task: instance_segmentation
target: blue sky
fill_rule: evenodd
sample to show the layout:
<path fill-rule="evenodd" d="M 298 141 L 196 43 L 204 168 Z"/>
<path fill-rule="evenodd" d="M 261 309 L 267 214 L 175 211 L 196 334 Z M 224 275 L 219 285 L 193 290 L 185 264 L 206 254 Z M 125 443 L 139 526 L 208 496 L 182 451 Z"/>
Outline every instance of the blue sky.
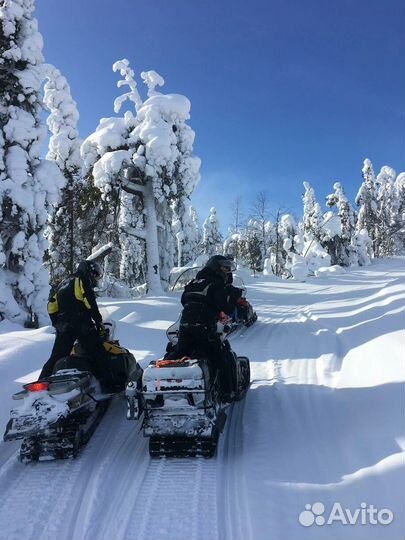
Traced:
<path fill-rule="evenodd" d="M 192 199 L 203 221 L 212 205 L 216 207 L 224 230 L 231 220 L 230 204 L 238 195 L 242 195 L 246 215 L 257 192 L 266 191 L 273 212 L 279 207 L 301 214 L 302 181 L 307 180 L 313 185 L 320 203 L 331 190 L 334 181 L 340 180 L 352 200 L 360 184 L 363 160 L 370 157 L 377 173 L 383 165 L 390 165 L 398 172 L 405 171 L 405 2 L 401 0 L 230 0 L 96 0 L 37 0 L 35 12 L 44 41 L 45 61 L 55 64 L 68 79 L 81 116 L 79 127 L 82 138 L 94 131 L 101 117 L 113 116 L 113 102 L 119 91 L 116 87 L 118 76 L 110 69 L 114 61 L 127 57 L 136 73 L 154 69 L 166 79 L 163 91 L 185 94 L 192 103 L 190 124 L 196 133 L 195 152 L 202 160 L 202 179 Z"/>

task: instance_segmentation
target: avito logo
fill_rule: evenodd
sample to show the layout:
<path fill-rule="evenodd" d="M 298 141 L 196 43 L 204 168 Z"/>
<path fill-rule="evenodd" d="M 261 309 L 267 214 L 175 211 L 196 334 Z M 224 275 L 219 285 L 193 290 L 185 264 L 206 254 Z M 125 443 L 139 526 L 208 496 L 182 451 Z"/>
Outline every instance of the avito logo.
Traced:
<path fill-rule="evenodd" d="M 386 508 L 378 510 L 374 505 L 363 502 L 360 507 L 353 510 L 342 507 L 341 503 L 335 502 L 327 516 L 325 516 L 325 505 L 319 501 L 311 504 L 305 504 L 305 510 L 300 513 L 298 520 L 302 526 L 309 527 L 315 524 L 316 526 L 330 525 L 336 523 L 340 523 L 343 525 L 354 525 L 358 524 L 365 525 L 388 525 L 394 520 L 394 515 L 392 511 Z"/>

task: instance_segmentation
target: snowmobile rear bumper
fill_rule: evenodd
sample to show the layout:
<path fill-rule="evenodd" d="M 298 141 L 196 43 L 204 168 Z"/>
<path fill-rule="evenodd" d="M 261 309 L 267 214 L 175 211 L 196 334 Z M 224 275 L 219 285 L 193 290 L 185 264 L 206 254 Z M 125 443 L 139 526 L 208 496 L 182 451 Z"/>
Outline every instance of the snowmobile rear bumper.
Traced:
<path fill-rule="evenodd" d="M 190 430 L 187 434 L 185 429 L 182 434 L 176 434 L 171 424 L 172 429 L 163 434 L 155 431 L 151 435 L 149 441 L 149 452 L 151 457 L 174 457 L 178 458 L 185 457 L 203 457 L 210 458 L 214 456 L 217 447 L 219 435 L 223 431 L 227 416 L 223 409 L 218 415 L 215 422 L 211 421 L 209 428 L 203 432 L 196 429 L 196 424 L 190 426 Z M 176 421 L 180 418 L 176 417 Z"/>
<path fill-rule="evenodd" d="M 177 458 L 188 457 L 203 457 L 210 458 L 214 456 L 218 441 L 218 433 L 211 437 L 197 437 L 193 438 L 187 437 L 166 437 L 154 436 L 149 439 L 149 453 L 151 457 L 173 457 Z"/>
<path fill-rule="evenodd" d="M 154 411 L 145 415 L 143 424 L 144 434 L 147 437 L 157 436 L 194 437 L 196 436 L 207 437 L 211 436 L 215 423 L 215 416 L 207 414 L 203 408 L 199 410 L 192 410 L 186 411 L 182 414 L 177 412 L 171 414 L 164 411 Z"/>

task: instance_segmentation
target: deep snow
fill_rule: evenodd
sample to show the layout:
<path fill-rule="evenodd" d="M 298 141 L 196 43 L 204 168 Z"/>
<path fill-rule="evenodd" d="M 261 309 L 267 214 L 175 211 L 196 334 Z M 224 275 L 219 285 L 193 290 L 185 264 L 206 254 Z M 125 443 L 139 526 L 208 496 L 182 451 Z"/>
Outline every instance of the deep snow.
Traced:
<path fill-rule="evenodd" d="M 230 338 L 235 351 L 252 358 L 252 385 L 245 401 L 231 407 L 216 459 L 150 460 L 138 423 L 127 422 L 125 399 L 117 396 L 91 441 L 76 460 L 23 465 L 17 461 L 18 443 L 0 443 L 0 538 L 11 540 L 185 540 L 192 539 L 217 540 L 339 540 L 401 540 L 405 533 L 404 503 L 405 497 L 405 368 L 404 349 L 405 275 L 403 259 L 392 259 L 361 268 L 314 278 L 305 283 L 282 281 L 268 276 L 248 280 L 248 295 L 258 314 L 260 321 Z M 117 336 L 123 345 L 131 349 L 142 364 L 161 355 L 166 345 L 165 330 L 176 318 L 179 310 L 179 293 L 130 301 L 105 299 L 101 303 L 117 323 Z M 51 327 L 28 331 L 4 321 L 0 325 L 0 422 L 4 430 L 11 404 L 10 394 L 19 389 L 21 382 L 33 379 L 49 354 L 53 339 Z M 395 518 L 389 525 L 358 524 L 323 523 L 335 502 L 354 513 L 364 507 L 390 510 Z M 305 527 L 297 520 L 308 504 L 322 503 L 318 524 Z M 310 522 L 316 516 L 307 510 L 305 517 Z M 320 513 L 321 504 L 312 508 Z"/>

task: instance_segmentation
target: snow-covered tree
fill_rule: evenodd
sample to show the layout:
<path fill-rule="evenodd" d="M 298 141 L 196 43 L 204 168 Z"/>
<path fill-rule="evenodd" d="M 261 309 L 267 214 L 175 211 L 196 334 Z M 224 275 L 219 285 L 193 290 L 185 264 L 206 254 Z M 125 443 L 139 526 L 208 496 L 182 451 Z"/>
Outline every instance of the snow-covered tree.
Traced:
<path fill-rule="evenodd" d="M 277 275 L 286 275 L 286 273 L 291 267 L 293 259 L 293 254 L 297 254 L 296 239 L 300 232 L 295 220 L 293 216 L 289 214 L 281 215 L 278 225 L 278 229 L 279 241 L 281 242 L 282 248 L 279 253 L 278 262 L 279 270 Z"/>
<path fill-rule="evenodd" d="M 127 232 L 137 229 L 139 225 L 136 220 L 140 220 L 140 213 L 139 209 L 134 212 L 133 201 L 132 195 L 122 190 L 120 201 L 120 209 L 118 217 L 118 230 L 125 232 L 120 237 L 121 250 L 119 274 L 120 279 L 131 288 L 136 286 L 144 277 L 145 269 L 142 263 L 143 257 L 142 246 L 138 237 Z"/>
<path fill-rule="evenodd" d="M 240 232 L 239 235 L 235 235 L 234 240 L 237 242 L 238 254 L 239 259 L 242 265 L 248 267 L 254 271 L 262 271 L 264 262 L 262 254 L 261 229 L 260 223 L 253 219 L 250 219 L 245 229 Z M 231 246 L 227 246 L 229 250 Z"/>
<path fill-rule="evenodd" d="M 363 177 L 363 182 L 357 194 L 355 201 L 359 208 L 356 230 L 359 233 L 363 229 L 367 231 L 368 236 L 371 240 L 373 246 L 377 236 L 378 220 L 377 209 L 378 211 L 376 184 L 375 176 L 372 164 L 369 159 L 365 159 L 362 171 Z"/>
<path fill-rule="evenodd" d="M 241 242 L 242 236 L 241 232 L 236 233 L 231 231 L 233 230 L 231 229 L 228 236 L 224 241 L 223 246 L 223 253 L 227 255 L 232 256 L 233 260 L 237 262 L 240 260 L 240 256 Z"/>
<path fill-rule="evenodd" d="M 388 166 L 383 166 L 376 179 L 377 195 L 377 215 L 378 225 L 376 229 L 376 236 L 374 246 L 374 252 L 376 257 L 392 256 L 395 252 L 395 234 L 398 212 L 398 200 L 395 185 L 396 171 Z"/>
<path fill-rule="evenodd" d="M 322 247 L 326 249 L 331 258 L 331 264 L 334 265 L 341 264 L 339 259 L 342 233 L 341 217 L 331 211 L 324 213 L 321 229 L 321 235 L 320 242 Z"/>
<path fill-rule="evenodd" d="M 123 78 L 118 83 L 119 87 L 128 86 L 129 90 L 115 101 L 115 113 L 119 112 L 124 102 L 128 100 L 135 104 L 135 115 L 128 110 L 123 117 L 103 119 L 94 133 L 88 137 L 82 146 L 82 153 L 96 185 L 102 192 L 104 198 L 114 192 L 124 191 L 132 195 L 134 214 L 140 206 L 140 213 L 134 220 L 136 226 L 129 226 L 120 231 L 118 244 L 124 236 L 134 236 L 142 243 L 147 263 L 147 280 L 149 291 L 161 292 L 161 268 L 173 263 L 173 247 L 175 239 L 173 230 L 168 237 L 166 228 L 173 223 L 172 208 L 181 209 L 186 205 L 178 202 L 189 198 L 199 179 L 200 160 L 193 155 L 194 132 L 186 123 L 189 118 L 190 102 L 186 97 L 176 94 L 160 94 L 155 89 L 157 85 L 163 85 L 163 79 L 154 70 L 140 74 L 148 88 L 148 97 L 144 102 L 138 91 L 134 75 L 126 59 L 114 63 L 113 71 L 119 71 Z"/>
<path fill-rule="evenodd" d="M 173 228 L 173 215 L 183 215 L 184 209 L 180 207 L 177 207 L 178 212 L 173 210 L 174 209 L 164 201 L 156 205 L 159 222 L 162 226 L 159 226 L 157 230 L 158 234 L 159 256 L 159 265 L 160 279 L 165 289 L 168 288 L 170 279 L 170 273 L 172 269 L 177 263 L 178 258 L 177 257 L 178 239 Z M 180 221 L 182 223 L 182 216 Z"/>
<path fill-rule="evenodd" d="M 358 259 L 358 264 L 361 266 L 366 266 L 371 263 L 371 259 L 373 255 L 372 245 L 372 241 L 368 234 L 366 229 L 362 229 L 354 235 L 354 245 L 355 243 Z"/>
<path fill-rule="evenodd" d="M 47 158 L 55 162 L 66 180 L 66 184 L 62 190 L 60 199 L 55 206 L 49 221 L 47 236 L 49 244 L 47 256 L 47 265 L 50 271 L 52 284 L 57 284 L 74 271 L 74 269 L 80 260 L 89 253 L 84 254 L 79 228 L 80 224 L 80 205 L 81 193 L 83 185 L 81 179 L 82 162 L 80 154 L 80 141 L 77 126 L 79 115 L 76 105 L 72 98 L 69 85 L 58 69 L 51 65 L 45 64 L 44 69 L 47 79 L 44 89 L 44 104 L 50 112 L 47 122 L 51 135 L 49 143 Z"/>
<path fill-rule="evenodd" d="M 195 260 L 200 253 L 200 246 L 202 239 L 202 234 L 196 209 L 192 206 L 189 206 L 183 217 L 183 219 L 180 242 L 181 242 L 181 258 L 179 261 L 179 266 L 190 264 Z"/>
<path fill-rule="evenodd" d="M 282 216 L 282 211 L 280 207 L 274 215 L 274 222 L 266 222 L 266 233 L 267 241 L 269 246 L 266 255 L 264 266 L 267 274 L 273 274 L 277 276 L 282 276 L 285 264 L 285 257 L 283 251 L 283 240 L 280 227 Z"/>
<path fill-rule="evenodd" d="M 34 0 L 3 0 L 0 4 L 0 224 L 0 313 L 2 317 L 22 321 L 27 315 L 42 322 L 47 321 L 46 304 L 49 288 L 47 271 L 43 268 L 43 257 L 47 246 L 44 237 L 44 228 L 48 219 L 47 209 L 58 199 L 58 189 L 63 186 L 63 179 L 54 163 L 40 159 L 40 152 L 47 130 L 41 123 L 40 115 L 42 108 L 40 93 L 42 81 L 42 37 L 38 31 L 37 22 L 33 17 Z"/>
<path fill-rule="evenodd" d="M 203 224 L 203 233 L 202 248 L 204 253 L 210 256 L 221 253 L 222 249 L 222 244 L 223 240 L 221 235 L 219 222 L 216 209 L 215 207 L 211 207 L 209 215 Z"/>
<path fill-rule="evenodd" d="M 395 211 L 393 212 L 394 224 L 394 253 L 397 255 L 403 255 L 405 252 L 405 172 L 401 172 L 397 177 L 395 181 L 395 190 L 396 198 Z"/>
<path fill-rule="evenodd" d="M 343 187 L 339 182 L 334 182 L 334 192 L 326 197 L 326 205 L 331 208 L 336 208 L 338 216 L 340 219 L 340 234 L 333 236 L 336 264 L 347 266 L 358 264 L 356 249 L 353 239 L 355 233 L 356 217 L 354 210 L 351 205 L 346 196 Z"/>
<path fill-rule="evenodd" d="M 313 240 L 311 239 L 319 240 L 321 235 L 322 214 L 320 206 L 316 199 L 314 190 L 308 182 L 304 181 L 303 183 L 305 190 L 303 197 L 304 214 L 303 217 L 303 228 L 305 240 Z"/>

